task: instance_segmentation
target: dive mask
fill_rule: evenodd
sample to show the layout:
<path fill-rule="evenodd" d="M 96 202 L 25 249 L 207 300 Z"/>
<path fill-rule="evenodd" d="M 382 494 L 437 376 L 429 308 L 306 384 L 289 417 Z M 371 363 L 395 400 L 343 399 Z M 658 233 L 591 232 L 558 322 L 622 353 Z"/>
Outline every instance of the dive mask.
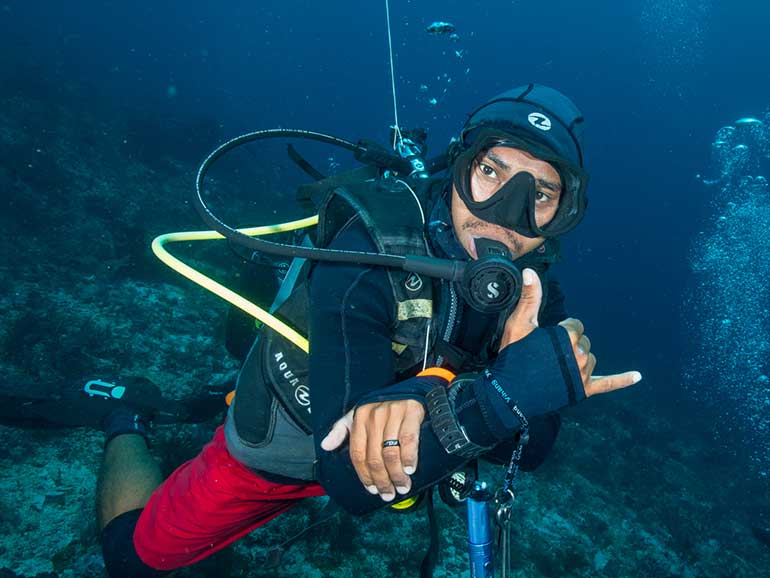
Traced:
<path fill-rule="evenodd" d="M 582 220 L 587 205 L 586 188 L 588 180 L 587 173 L 556 155 L 552 150 L 529 138 L 495 128 L 480 128 L 471 145 L 456 157 L 454 165 L 454 184 L 460 197 L 472 214 L 480 219 L 512 230 L 528 238 L 560 236 L 573 228 Z M 536 221 L 536 214 L 538 187 L 534 176 L 526 170 L 516 173 L 489 197 L 482 201 L 475 201 L 471 186 L 473 172 L 482 156 L 493 147 L 508 147 L 522 150 L 552 165 L 561 178 L 561 191 L 558 208 L 550 222 L 539 227 Z"/>

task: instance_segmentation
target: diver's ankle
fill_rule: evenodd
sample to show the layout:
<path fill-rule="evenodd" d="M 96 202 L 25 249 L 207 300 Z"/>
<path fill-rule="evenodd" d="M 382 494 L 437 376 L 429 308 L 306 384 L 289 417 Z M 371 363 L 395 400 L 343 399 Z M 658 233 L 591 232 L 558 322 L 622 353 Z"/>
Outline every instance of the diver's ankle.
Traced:
<path fill-rule="evenodd" d="M 102 425 L 105 435 L 104 448 L 114 439 L 127 435 L 136 435 L 141 436 L 149 448 L 148 431 L 149 427 L 145 420 L 137 413 L 124 406 L 113 411 L 104 418 Z"/>

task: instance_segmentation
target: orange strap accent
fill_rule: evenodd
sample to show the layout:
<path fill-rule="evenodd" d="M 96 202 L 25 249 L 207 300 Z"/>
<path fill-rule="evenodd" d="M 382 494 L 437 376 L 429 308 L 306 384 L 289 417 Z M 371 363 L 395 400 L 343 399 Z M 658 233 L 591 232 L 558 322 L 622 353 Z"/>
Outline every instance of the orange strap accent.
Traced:
<path fill-rule="evenodd" d="M 227 406 L 230 406 L 235 396 L 235 390 L 233 390 L 226 395 L 225 400 Z"/>
<path fill-rule="evenodd" d="M 444 368 L 438 367 L 431 367 L 424 370 L 417 374 L 417 376 L 436 376 L 445 379 L 449 384 L 453 381 L 456 375 L 450 371 Z"/>

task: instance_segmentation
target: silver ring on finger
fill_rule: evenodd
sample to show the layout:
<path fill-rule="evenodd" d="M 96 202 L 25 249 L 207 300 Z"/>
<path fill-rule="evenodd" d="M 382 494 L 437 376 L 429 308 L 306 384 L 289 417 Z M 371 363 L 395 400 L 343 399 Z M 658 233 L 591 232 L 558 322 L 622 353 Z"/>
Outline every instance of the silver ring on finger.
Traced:
<path fill-rule="evenodd" d="M 382 447 L 384 448 L 391 447 L 396 447 L 400 446 L 400 443 L 398 439 L 391 439 L 383 441 Z"/>

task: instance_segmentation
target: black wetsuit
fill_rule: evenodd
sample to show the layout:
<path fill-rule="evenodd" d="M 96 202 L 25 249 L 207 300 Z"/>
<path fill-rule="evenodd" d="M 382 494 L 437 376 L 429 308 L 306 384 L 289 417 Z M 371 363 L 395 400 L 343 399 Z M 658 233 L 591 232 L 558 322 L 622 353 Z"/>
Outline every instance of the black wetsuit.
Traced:
<path fill-rule="evenodd" d="M 315 434 L 318 478 L 324 489 L 333 499 L 352 512 L 364 513 L 385 505 L 378 496 L 372 496 L 363 488 L 352 467 L 346 446 L 335 452 L 322 451 L 319 445 L 334 423 L 352 407 L 370 401 L 411 398 L 422 400 L 432 385 L 446 386 L 441 378 L 399 376 L 395 373 L 391 341 L 395 314 L 394 298 L 385 269 L 362 265 L 318 263 L 310 276 L 310 363 L 313 429 Z M 463 306 L 454 344 L 474 354 L 489 357 L 488 365 L 504 384 L 511 382 L 511 371 L 523 365 L 531 373 L 549 375 L 548 379 L 528 380 L 525 374 L 520 384 L 539 384 L 534 388 L 511 388 L 530 421 L 530 440 L 523 457 L 522 469 L 534 469 L 551 449 L 559 427 L 558 413 L 549 412 L 581 398 L 574 390 L 574 376 L 560 376 L 552 370 L 559 357 L 548 357 L 548 350 L 557 347 L 541 341 L 524 350 L 509 346 L 498 356 L 494 336 L 498 327 L 498 317 L 482 315 Z M 482 457 L 498 461 L 509 460 L 517 424 L 509 409 L 488 394 L 491 388 L 481 381 L 458 397 L 457 412 L 472 442 L 495 447 Z M 108 524 L 102 535 L 105 560 L 113 576 L 152 577 L 166 575 L 142 563 L 134 547 L 134 532 L 142 511 L 134 510 L 117 517 Z M 462 465 L 463 459 L 447 454 L 431 429 L 430 416 L 426 415 L 421 432 L 419 465 L 412 479 L 412 494 L 432 485 Z M 360 223 L 343 230 L 332 243 L 332 248 L 373 251 L 375 247 L 365 228 Z M 552 325 L 566 317 L 563 296 L 556 282 L 550 280 L 547 302 L 539 318 L 541 326 Z M 454 238 L 448 222 L 433 237 L 435 254 L 463 258 L 462 249 Z M 270 464 L 265 463 L 263 477 L 281 484 L 292 483 L 290 479 L 268 474 Z M 569 340 L 563 335 L 559 337 L 562 349 Z"/>
<path fill-rule="evenodd" d="M 444 382 L 437 377 L 410 377 L 400 381 L 395 373 L 391 345 L 391 329 L 395 321 L 394 299 L 385 269 L 366 265 L 317 263 L 310 277 L 310 362 L 312 415 L 321 482 L 334 498 L 354 494 L 356 498 L 345 498 L 347 509 L 366 511 L 371 509 L 373 502 L 353 474 L 347 449 L 328 453 L 320 448 L 320 442 L 337 420 L 353 407 L 362 403 L 392 399 L 412 398 L 424 401 L 424 395 L 431 387 Z M 560 424 L 558 415 L 552 411 L 572 402 L 566 389 L 545 389 L 541 391 L 521 392 L 526 399 L 518 399 L 520 407 L 530 410 L 531 443 L 524 453 L 523 469 L 533 469 L 542 461 L 552 445 Z M 473 354 L 488 356 L 490 365 L 502 370 L 517 363 L 515 356 L 507 355 L 496 360 L 496 344 L 492 339 L 498 324 L 498 316 L 484 315 L 466 306 L 462 307 L 460 327 L 454 344 Z M 426 419 L 422 429 L 418 471 L 412 477 L 415 492 L 451 472 L 462 461 L 448 455 L 439 444 Z M 500 462 L 510 458 L 513 443 L 510 436 L 506 443 L 492 432 L 472 392 L 467 392 L 462 401 L 462 422 L 473 442 L 485 446 L 497 445 L 487 456 Z M 364 251 L 377 251 L 364 226 L 359 221 L 339 233 L 330 248 Z M 548 290 L 548 301 L 539 318 L 540 327 L 554 325 L 567 317 L 564 307 L 564 297 L 556 281 L 550 280 Z M 440 256 L 467 258 L 449 226 L 437 229 L 443 232 L 443 238 L 432 235 L 432 249 Z M 438 216 L 448 215 L 447 207 L 441 207 Z M 581 384 L 578 399 L 584 397 Z"/>

